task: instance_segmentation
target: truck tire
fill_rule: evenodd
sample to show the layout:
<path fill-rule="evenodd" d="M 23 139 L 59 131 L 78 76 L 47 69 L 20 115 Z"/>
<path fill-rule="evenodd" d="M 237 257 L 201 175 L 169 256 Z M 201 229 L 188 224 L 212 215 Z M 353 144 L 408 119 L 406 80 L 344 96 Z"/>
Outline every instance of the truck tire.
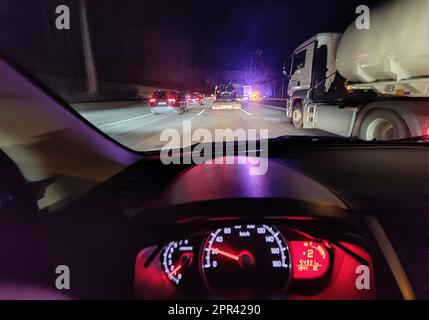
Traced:
<path fill-rule="evenodd" d="M 359 130 L 359 138 L 363 140 L 369 140 L 367 141 L 376 140 L 392 140 L 403 139 L 409 137 L 409 131 L 404 121 L 397 115 L 393 112 L 388 110 L 379 109 L 370 112 L 366 115 L 361 124 Z"/>
<path fill-rule="evenodd" d="M 291 116 L 292 123 L 295 128 L 301 128 L 303 125 L 303 111 L 302 104 L 300 101 L 296 101 L 298 102 L 295 102 L 292 108 L 292 118 Z"/>

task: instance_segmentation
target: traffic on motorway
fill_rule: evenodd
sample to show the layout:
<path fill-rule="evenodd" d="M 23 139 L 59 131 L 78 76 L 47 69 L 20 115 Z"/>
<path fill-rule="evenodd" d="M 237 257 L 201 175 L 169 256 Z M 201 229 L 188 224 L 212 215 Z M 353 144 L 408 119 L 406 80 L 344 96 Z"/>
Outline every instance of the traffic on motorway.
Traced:
<path fill-rule="evenodd" d="M 253 1 L 246 3 L 223 0 L 208 2 L 193 0 L 183 3 L 162 0 L 154 2 L 127 0 L 109 2 L 41 0 L 37 3 L 7 0 L 0 7 L 0 211 L 0 300 L 107 300 L 176 301 L 175 307 L 156 310 L 155 315 L 199 315 L 217 312 L 230 316 L 239 314 L 237 301 L 245 301 L 243 312 L 250 315 L 267 314 L 273 306 L 262 304 L 268 300 L 428 300 L 429 250 L 427 240 L 428 223 L 429 63 L 429 4 L 428 0 L 306 1 Z M 216 311 L 201 307 L 202 300 L 222 300 L 231 307 Z M 188 302 L 196 303 L 194 309 L 185 309 Z"/>

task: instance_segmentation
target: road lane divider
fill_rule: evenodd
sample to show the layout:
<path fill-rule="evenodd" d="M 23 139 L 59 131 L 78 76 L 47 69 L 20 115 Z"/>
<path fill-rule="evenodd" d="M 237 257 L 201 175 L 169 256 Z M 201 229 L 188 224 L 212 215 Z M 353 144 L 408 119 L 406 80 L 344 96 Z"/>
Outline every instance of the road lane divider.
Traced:
<path fill-rule="evenodd" d="M 195 118 L 199 116 L 207 110 L 205 109 L 201 110 L 195 117 Z"/>
<path fill-rule="evenodd" d="M 248 115 L 253 116 L 253 114 L 252 114 L 246 110 L 242 108 L 240 110 Z"/>

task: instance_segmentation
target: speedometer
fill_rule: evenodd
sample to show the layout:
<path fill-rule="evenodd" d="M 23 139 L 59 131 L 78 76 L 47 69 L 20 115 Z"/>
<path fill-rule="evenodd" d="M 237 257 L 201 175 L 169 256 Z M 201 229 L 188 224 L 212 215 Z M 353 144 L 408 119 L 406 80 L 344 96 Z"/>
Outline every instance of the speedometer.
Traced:
<path fill-rule="evenodd" d="M 247 224 L 221 228 L 211 233 L 203 247 L 201 270 L 207 286 L 212 292 L 226 298 L 238 298 L 242 299 L 277 295 L 283 291 L 289 279 L 290 267 L 290 255 L 288 247 L 280 232 L 276 228 L 266 225 Z"/>

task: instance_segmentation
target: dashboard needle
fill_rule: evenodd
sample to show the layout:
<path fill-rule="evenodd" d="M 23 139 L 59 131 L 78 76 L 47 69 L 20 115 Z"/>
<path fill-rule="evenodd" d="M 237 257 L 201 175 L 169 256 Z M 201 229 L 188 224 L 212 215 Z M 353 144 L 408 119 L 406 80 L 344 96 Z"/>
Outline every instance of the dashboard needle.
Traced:
<path fill-rule="evenodd" d="M 175 268 L 168 274 L 168 278 L 170 279 L 174 275 L 182 268 L 182 265 L 181 264 L 179 265 Z"/>
<path fill-rule="evenodd" d="M 216 253 L 231 259 L 235 261 L 239 261 L 239 259 L 240 259 L 238 255 L 235 255 L 231 253 L 221 250 L 217 248 L 210 248 L 210 250 L 214 253 Z"/>

